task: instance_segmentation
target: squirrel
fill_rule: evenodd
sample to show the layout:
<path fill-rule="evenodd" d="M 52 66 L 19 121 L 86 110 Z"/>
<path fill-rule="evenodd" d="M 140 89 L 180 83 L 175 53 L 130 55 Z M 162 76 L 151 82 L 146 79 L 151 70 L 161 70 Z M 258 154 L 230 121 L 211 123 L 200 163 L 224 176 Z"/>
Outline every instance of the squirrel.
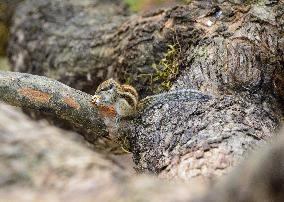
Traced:
<path fill-rule="evenodd" d="M 170 91 L 162 93 L 155 95 L 149 96 L 139 101 L 137 92 L 135 88 L 129 85 L 120 83 L 111 78 L 101 83 L 98 87 L 95 94 L 92 98 L 92 104 L 98 107 L 101 114 L 105 117 L 115 117 L 119 118 L 123 117 L 127 117 L 146 110 L 158 104 L 166 103 L 172 101 L 177 100 L 181 101 L 188 100 L 207 100 L 212 98 L 212 96 L 204 94 L 196 90 L 190 89 L 183 89 Z"/>
<path fill-rule="evenodd" d="M 135 88 L 129 85 L 125 84 L 121 84 L 113 79 L 112 78 L 103 82 L 98 86 L 94 96 L 92 98 L 91 102 L 94 106 L 98 108 L 99 112 L 102 116 L 104 122 L 107 127 L 109 133 L 109 137 L 115 142 L 119 143 L 119 136 L 117 136 L 121 118 L 126 117 L 133 115 L 137 111 L 138 99 L 138 94 Z M 127 144 L 124 140 L 120 148 L 125 152 L 128 153 L 130 152 L 125 148 Z"/>
<path fill-rule="evenodd" d="M 111 78 L 101 83 L 98 87 L 96 91 L 94 96 L 92 98 L 92 104 L 98 107 L 101 114 L 106 117 L 125 117 L 133 115 L 136 111 L 136 110 L 138 103 L 138 94 L 135 88 L 129 85 L 125 84 L 121 84 Z"/>
<path fill-rule="evenodd" d="M 142 114 L 146 111 L 157 105 L 167 103 L 175 100 L 182 101 L 207 100 L 211 98 L 211 96 L 202 94 L 198 91 L 190 89 L 184 89 L 171 91 L 155 95 L 149 96 L 139 101 L 137 92 L 134 87 L 126 84 L 121 84 L 113 79 L 108 79 L 100 84 L 97 89 L 94 96 L 92 97 L 91 102 L 94 106 L 98 108 L 99 112 L 102 116 L 104 122 L 107 127 L 109 134 L 110 139 L 114 140 L 115 142 L 119 142 L 119 138 L 121 139 L 118 131 L 121 126 L 120 120 L 121 118 L 130 117 L 133 115 Z M 129 151 L 123 147 L 128 144 L 123 139 L 123 144 L 121 147 L 122 151 L 129 153 Z"/>

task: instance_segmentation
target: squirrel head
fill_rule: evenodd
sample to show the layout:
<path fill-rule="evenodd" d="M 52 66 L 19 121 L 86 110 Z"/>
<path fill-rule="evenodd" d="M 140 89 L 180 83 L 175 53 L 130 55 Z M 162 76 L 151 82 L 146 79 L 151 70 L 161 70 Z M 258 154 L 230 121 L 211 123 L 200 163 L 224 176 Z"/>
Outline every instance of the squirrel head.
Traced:
<path fill-rule="evenodd" d="M 107 106 L 109 105 L 113 105 L 117 100 L 118 96 L 118 92 L 121 91 L 121 87 L 119 83 L 118 83 L 113 79 L 108 79 L 100 84 L 97 89 L 95 94 L 92 99 L 92 103 L 98 106 L 101 105 Z"/>
<path fill-rule="evenodd" d="M 114 113 L 121 117 L 128 116 L 132 114 L 136 111 L 136 109 L 138 102 L 138 94 L 134 87 L 131 86 L 126 84 L 120 84 L 113 79 L 108 79 L 99 85 L 94 96 L 92 98 L 92 103 L 101 110 L 103 114 L 114 114 Z"/>

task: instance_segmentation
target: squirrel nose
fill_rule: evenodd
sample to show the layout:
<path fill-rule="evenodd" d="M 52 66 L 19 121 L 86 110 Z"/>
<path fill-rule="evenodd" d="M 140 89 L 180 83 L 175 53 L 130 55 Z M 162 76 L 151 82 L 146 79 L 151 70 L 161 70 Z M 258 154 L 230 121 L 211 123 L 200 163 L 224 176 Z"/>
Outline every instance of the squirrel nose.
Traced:
<path fill-rule="evenodd" d="M 101 96 L 97 95 L 94 95 L 92 98 L 91 102 L 93 103 L 91 104 L 98 105 L 101 101 Z"/>

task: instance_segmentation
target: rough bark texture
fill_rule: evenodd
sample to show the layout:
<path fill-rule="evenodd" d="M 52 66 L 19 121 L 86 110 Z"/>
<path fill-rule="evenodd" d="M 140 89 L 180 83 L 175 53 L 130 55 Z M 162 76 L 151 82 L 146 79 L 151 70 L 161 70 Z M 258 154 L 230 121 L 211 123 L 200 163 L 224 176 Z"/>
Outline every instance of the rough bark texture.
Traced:
<path fill-rule="evenodd" d="M 274 89 L 283 86 L 283 71 L 280 67 L 283 60 L 283 2 L 263 2 L 250 6 L 225 2 L 217 4 L 207 1 L 194 1 L 188 6 L 178 6 L 165 10 L 159 10 L 139 16 L 123 16 L 127 12 L 109 1 L 97 1 L 85 1 L 81 3 L 70 1 L 28 1 L 18 9 L 14 21 L 9 51 L 14 70 L 40 74 L 60 80 L 71 86 L 89 93 L 94 92 L 95 86 L 108 77 L 115 77 L 122 81 L 127 81 L 137 87 L 142 97 L 153 93 L 152 77 L 155 71 L 152 67 L 152 63 L 158 63 L 167 49 L 167 45 L 177 45 L 179 50 L 179 79 L 172 81 L 173 85 L 181 88 L 188 87 L 212 93 L 231 93 L 242 91 L 257 92 L 264 88 Z M 270 84 L 272 78 L 277 79 L 276 86 Z M 239 67 L 243 71 L 237 71 Z"/>
<path fill-rule="evenodd" d="M 271 137 L 271 132 L 277 128 L 281 117 L 281 112 L 274 99 L 267 101 L 232 96 L 216 97 L 212 96 L 206 99 L 198 98 L 197 100 L 193 95 L 187 97 L 183 95 L 173 99 L 155 104 L 154 106 L 142 111 L 129 125 L 128 137 L 133 152 L 136 165 L 139 170 L 149 171 L 159 173 L 164 177 L 173 178 L 181 178 L 187 180 L 194 177 L 208 178 L 226 173 L 229 168 L 245 156 L 248 151 L 261 144 Z"/>
<path fill-rule="evenodd" d="M 142 176 L 132 176 L 120 164 L 116 164 L 108 159 L 103 155 L 94 152 L 84 147 L 78 138 L 74 133 L 63 131 L 49 125 L 44 122 L 33 122 L 24 115 L 9 106 L 0 103 L 0 157 L 1 161 L 0 170 L 0 185 L 1 189 L 0 194 L 1 201 L 35 201 L 109 201 L 167 201 L 180 200 L 184 201 L 189 198 L 187 187 L 177 183 L 170 184 L 150 177 Z M 172 195 L 170 190 L 176 190 L 181 194 L 178 195 Z"/>
<path fill-rule="evenodd" d="M 59 120 L 64 121 L 75 128 L 80 129 L 80 131 L 84 131 L 85 136 L 84 137 L 87 141 L 91 143 L 96 150 L 107 152 L 121 152 L 121 146 L 116 143 L 108 136 L 108 132 L 103 122 L 100 117 L 98 110 L 91 103 L 91 95 L 74 89 L 55 80 L 44 77 L 22 73 L 0 71 L 0 100 L 12 105 L 21 107 L 24 109 L 32 109 L 40 111 L 42 113 L 50 114 Z"/>
<path fill-rule="evenodd" d="M 284 155 L 283 145 L 284 141 L 283 137 L 283 130 L 280 137 L 270 145 L 266 145 L 266 147 L 259 150 L 252 155 L 245 161 L 227 177 L 219 182 L 216 186 L 207 193 L 205 197 L 201 197 L 198 201 L 209 202 L 218 202 L 232 201 L 255 202 L 268 202 L 266 201 L 280 202 L 284 200 L 283 190 L 284 176 L 283 177 L 284 162 L 283 153 Z"/>
<path fill-rule="evenodd" d="M 59 80 L 72 87 L 87 92 L 94 92 L 96 86 L 112 73 L 111 63 L 113 50 L 112 47 L 113 36 L 122 22 L 126 20 L 127 11 L 120 1 L 105 0 L 65 1 L 58 0 L 54 1 L 36 0 L 28 0 L 19 6 L 14 18 L 13 25 L 11 29 L 12 34 L 10 42 L 10 47 L 8 51 L 14 70 L 19 71 L 42 75 Z M 21 27 L 25 27 L 24 31 Z"/>
<path fill-rule="evenodd" d="M 244 96 L 254 95 L 258 97 L 265 97 L 272 94 L 283 98 L 283 93 L 278 91 L 283 89 L 283 62 L 284 58 L 283 25 L 283 2 L 279 1 L 278 4 L 269 3 L 265 4 L 258 4 L 250 6 L 239 6 L 232 7 L 222 4 L 213 15 L 207 16 L 197 20 L 196 27 L 199 27 L 206 33 L 204 37 L 193 50 L 188 50 L 187 54 L 187 67 L 182 73 L 175 83 L 174 88 L 195 88 L 218 95 L 223 94 L 241 94 Z M 214 24 L 210 26 L 205 25 L 210 22 Z"/>
<path fill-rule="evenodd" d="M 251 148 L 269 138 L 274 130 L 278 127 L 283 110 L 284 75 L 283 58 L 284 43 L 283 34 L 284 16 L 283 1 L 267 1 L 247 2 L 240 4 L 224 1 L 217 3 L 206 1 L 193 1 L 190 5 L 178 6 L 145 14 L 140 16 L 124 16 L 124 10 L 108 1 L 64 1 L 28 0 L 17 12 L 12 30 L 13 34 L 10 43 L 9 54 L 14 70 L 46 75 L 60 80 L 73 87 L 91 93 L 100 81 L 111 76 L 130 83 L 136 86 L 142 98 L 157 91 L 165 81 L 175 95 L 175 89 L 196 89 L 201 94 L 210 94 L 210 100 L 194 99 L 192 95 L 179 94 L 168 101 L 162 93 L 157 102 L 131 119 L 122 121 L 122 133 L 130 145 L 138 170 L 154 172 L 168 178 L 177 177 L 188 180 L 193 177 L 208 177 L 220 175 L 237 162 Z M 160 60 L 169 54 L 167 45 L 174 45 L 176 53 L 165 61 L 170 67 L 179 66 L 179 71 L 168 80 L 163 77 L 159 77 L 160 73 L 167 73 Z M 156 71 L 151 65 L 157 63 L 160 69 Z"/>
<path fill-rule="evenodd" d="M 280 138 L 272 144 L 267 145 L 243 162 L 241 166 L 215 186 L 208 186 L 196 181 L 191 183 L 167 182 L 151 177 L 130 175 L 124 170 L 123 165 L 116 164 L 103 156 L 87 149 L 82 145 L 75 134 L 52 127 L 43 122 L 36 122 L 32 121 L 17 110 L 4 104 L 0 104 L 0 157 L 1 161 L 0 172 L 0 195 L 1 201 L 19 201 L 23 202 L 52 201 L 99 201 L 120 202 L 124 201 L 135 202 L 147 201 L 160 202 L 180 201 L 197 202 L 261 202 L 272 201 L 279 202 L 284 200 L 283 191 L 284 178 L 283 173 L 284 163 L 284 132 Z"/>

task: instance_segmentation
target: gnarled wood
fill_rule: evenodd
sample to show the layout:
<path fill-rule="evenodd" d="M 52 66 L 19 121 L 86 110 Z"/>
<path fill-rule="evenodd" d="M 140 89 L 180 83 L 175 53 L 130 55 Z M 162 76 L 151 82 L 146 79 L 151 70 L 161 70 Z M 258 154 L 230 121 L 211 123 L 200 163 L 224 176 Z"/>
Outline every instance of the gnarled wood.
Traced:
<path fill-rule="evenodd" d="M 218 184 L 208 186 L 193 180 L 192 183 L 170 182 L 162 181 L 156 178 L 144 176 L 134 176 L 129 174 L 119 165 L 111 161 L 104 156 L 84 148 L 73 134 L 48 125 L 43 122 L 36 122 L 32 121 L 18 111 L 7 105 L 0 104 L 0 152 L 1 156 L 0 177 L 0 197 L 2 201 L 21 201 L 25 202 L 50 201 L 95 201 L 139 201 L 168 202 L 172 201 L 205 202 L 221 202 L 225 201 L 248 202 L 283 201 L 283 183 L 284 141 L 282 132 L 281 137 L 271 144 L 267 145 L 243 162 L 238 169 L 231 173 Z"/>
<path fill-rule="evenodd" d="M 178 96 L 178 99 L 166 100 L 162 96 L 159 102 L 136 116 L 121 122 L 121 136 L 129 145 L 139 170 L 154 172 L 167 177 L 179 177 L 186 179 L 198 176 L 207 178 L 224 173 L 243 156 L 252 147 L 267 140 L 279 125 L 283 109 L 283 60 L 283 28 L 284 20 L 283 1 L 271 1 L 255 3 L 249 1 L 243 4 L 224 1 L 219 3 L 204 1 L 192 1 L 189 5 L 177 6 L 140 15 L 126 16 L 127 12 L 109 1 L 58 1 L 28 0 L 17 12 L 12 29 L 13 34 L 10 42 L 9 55 L 15 70 L 50 76 L 76 88 L 88 92 L 93 92 L 97 84 L 105 78 L 114 77 L 122 81 L 128 81 L 137 87 L 142 98 L 150 94 L 163 82 L 159 79 L 151 85 L 151 74 L 156 73 L 151 64 L 159 62 L 167 51 L 167 45 L 175 45 L 178 49 L 177 59 L 179 70 L 176 78 L 171 79 L 172 85 L 170 93 L 177 89 L 185 90 L 194 89 L 205 95 L 209 94 L 212 98 L 205 101 L 201 99 L 193 100 L 192 96 Z"/>

